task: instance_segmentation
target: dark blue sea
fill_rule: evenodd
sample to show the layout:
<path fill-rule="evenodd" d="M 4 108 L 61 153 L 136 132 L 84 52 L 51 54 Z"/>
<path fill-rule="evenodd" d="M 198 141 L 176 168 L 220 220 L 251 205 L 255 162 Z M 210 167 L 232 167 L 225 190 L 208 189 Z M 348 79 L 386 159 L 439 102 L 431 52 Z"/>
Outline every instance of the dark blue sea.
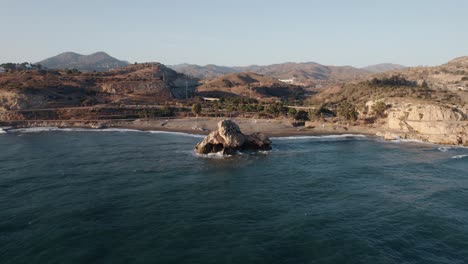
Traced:
<path fill-rule="evenodd" d="M 232 157 L 198 156 L 191 151 L 200 138 L 192 135 L 126 131 L 52 131 L 29 130 L 0 134 L 0 264 L 25 263 L 191 263 L 269 263 L 468 263 L 468 148 L 446 148 L 434 145 L 406 142 L 387 142 L 369 137 L 348 137 L 342 136 L 273 138 L 273 152 L 245 153 Z"/>

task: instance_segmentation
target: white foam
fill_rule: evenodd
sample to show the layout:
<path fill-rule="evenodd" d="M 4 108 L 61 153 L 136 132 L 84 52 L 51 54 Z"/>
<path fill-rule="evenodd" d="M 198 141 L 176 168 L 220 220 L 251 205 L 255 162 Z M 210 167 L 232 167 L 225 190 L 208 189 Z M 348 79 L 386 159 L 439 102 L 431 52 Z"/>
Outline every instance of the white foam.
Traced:
<path fill-rule="evenodd" d="M 4 129 L 0 128 L 0 134 L 6 134 L 7 133 Z"/>
<path fill-rule="evenodd" d="M 357 138 L 364 138 L 368 137 L 366 135 L 358 134 L 343 134 L 339 135 L 333 135 L 313 136 L 295 136 L 277 137 L 273 137 L 270 139 L 281 140 L 294 140 L 313 139 L 338 139 Z"/>
<path fill-rule="evenodd" d="M 222 152 L 222 151 L 216 153 L 202 154 L 197 153 L 194 151 L 192 152 L 195 156 L 205 158 L 218 159 L 222 159 L 230 157 L 232 157 L 232 155 L 224 155 Z"/>
<path fill-rule="evenodd" d="M 52 132 L 56 131 L 63 132 L 143 132 L 139 130 L 130 129 L 110 128 L 101 129 L 83 128 L 69 128 L 47 127 L 32 127 L 30 128 L 25 128 L 13 129 L 9 130 L 10 132 L 21 133 L 31 133 L 48 132 Z"/>
<path fill-rule="evenodd" d="M 33 127 L 29 128 L 10 129 L 9 132 L 20 133 L 28 133 L 51 132 L 56 132 L 54 131 L 63 132 L 120 132 L 124 133 L 129 132 L 148 133 L 155 134 L 170 134 L 186 136 L 194 137 L 198 138 L 202 138 L 205 136 L 201 135 L 180 132 L 160 131 L 146 131 L 133 129 L 117 128 L 105 128 L 101 129 L 83 128 L 69 128 L 47 127 Z"/>
<path fill-rule="evenodd" d="M 468 155 L 455 155 L 457 156 L 453 156 L 452 159 L 461 159 L 467 157 L 468 157 Z"/>
<path fill-rule="evenodd" d="M 448 152 L 450 149 L 451 148 L 445 147 L 439 147 L 438 150 L 442 152 Z"/>

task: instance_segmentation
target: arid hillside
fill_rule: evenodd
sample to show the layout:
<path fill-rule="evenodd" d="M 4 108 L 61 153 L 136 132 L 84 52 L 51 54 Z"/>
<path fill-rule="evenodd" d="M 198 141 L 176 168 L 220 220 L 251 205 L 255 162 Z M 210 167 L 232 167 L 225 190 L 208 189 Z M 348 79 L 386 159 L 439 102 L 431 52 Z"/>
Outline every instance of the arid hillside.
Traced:
<path fill-rule="evenodd" d="M 463 105 L 468 103 L 468 57 L 460 57 L 440 66 L 432 67 L 418 67 L 408 68 L 401 70 L 371 75 L 360 81 L 351 82 L 347 84 L 324 90 L 314 97 L 315 102 L 322 102 L 337 103 L 345 100 L 360 103 L 370 100 L 386 98 L 399 98 L 404 101 L 428 101 L 438 103 L 454 104 Z"/>
<path fill-rule="evenodd" d="M 459 57 L 439 66 L 431 67 L 412 67 L 397 71 L 392 71 L 372 76 L 378 78 L 387 77 L 398 74 L 409 80 L 417 82 L 419 84 L 426 82 L 431 89 L 457 91 L 468 90 L 468 55 L 463 57 Z"/>
<path fill-rule="evenodd" d="M 304 91 L 302 87 L 284 83 L 274 78 L 250 72 L 243 73 L 237 73 L 229 74 L 207 82 L 197 88 L 197 94 L 201 96 L 212 97 L 244 97 L 262 100 L 277 100 L 281 99 L 285 100 L 298 98 L 304 95 Z"/>
<path fill-rule="evenodd" d="M 97 104 L 146 103 L 155 103 L 184 98 L 188 94 L 192 95 L 192 91 L 197 85 L 196 81 L 172 70 L 159 63 L 148 63 L 146 64 L 130 65 L 126 67 L 115 69 L 107 72 L 83 73 L 76 70 L 37 70 L 15 71 L 0 74 L 0 108 L 5 110 L 65 107 L 92 106 Z"/>
<path fill-rule="evenodd" d="M 361 78 L 370 74 L 371 72 L 349 66 L 327 66 L 311 62 L 306 63 L 285 63 L 262 66 L 255 65 L 243 67 L 231 67 L 211 65 L 201 66 L 190 64 L 185 64 L 170 66 L 177 71 L 183 73 L 202 79 L 210 80 L 227 74 L 245 72 L 251 72 L 282 80 L 287 83 L 305 86 L 314 86 L 318 84 L 324 85 L 344 82 Z"/>

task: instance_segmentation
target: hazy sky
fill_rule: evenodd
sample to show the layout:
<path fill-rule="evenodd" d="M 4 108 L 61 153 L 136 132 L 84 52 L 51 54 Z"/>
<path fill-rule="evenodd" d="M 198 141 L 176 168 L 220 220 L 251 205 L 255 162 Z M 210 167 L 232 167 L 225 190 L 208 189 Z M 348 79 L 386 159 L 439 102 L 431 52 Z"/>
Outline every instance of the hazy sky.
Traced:
<path fill-rule="evenodd" d="M 0 15 L 2 23 L 0 27 L 0 62 L 34 62 L 67 51 L 89 54 L 98 51 L 105 51 L 115 57 L 132 62 L 158 61 L 167 64 L 184 63 L 234 65 L 267 64 L 291 61 L 301 62 L 312 61 L 330 65 L 344 65 L 363 66 L 384 62 L 398 63 L 410 66 L 417 65 L 434 65 L 444 63 L 453 58 L 468 54 L 468 0 L 394 0 L 390 1 L 370 0 L 319 0 L 285 0 L 277 1 L 233 0 L 229 1 L 201 0 L 192 1 L 170 0 L 159 1 L 117 0 L 0 0 Z"/>

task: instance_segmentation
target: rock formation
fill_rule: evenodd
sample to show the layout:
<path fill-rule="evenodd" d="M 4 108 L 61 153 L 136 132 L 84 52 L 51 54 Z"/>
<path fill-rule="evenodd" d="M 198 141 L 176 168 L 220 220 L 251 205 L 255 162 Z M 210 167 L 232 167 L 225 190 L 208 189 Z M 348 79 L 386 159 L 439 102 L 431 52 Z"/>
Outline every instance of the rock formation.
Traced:
<path fill-rule="evenodd" d="M 230 155 L 234 154 L 238 151 L 247 150 L 271 150 L 271 141 L 268 137 L 261 133 L 254 133 L 250 135 L 244 135 L 237 124 L 231 120 L 226 119 L 218 122 L 218 129 L 212 132 L 201 142 L 195 146 L 195 151 L 200 154 L 218 153 L 219 152 L 226 155 Z"/>
<path fill-rule="evenodd" d="M 468 123 L 466 120 L 466 113 L 459 109 L 440 105 L 420 105 L 418 104 L 414 105 L 409 104 L 392 109 L 388 114 L 387 125 L 389 130 L 378 135 L 390 140 L 398 138 L 409 139 L 414 139 L 439 144 L 462 145 L 468 145 Z"/>

